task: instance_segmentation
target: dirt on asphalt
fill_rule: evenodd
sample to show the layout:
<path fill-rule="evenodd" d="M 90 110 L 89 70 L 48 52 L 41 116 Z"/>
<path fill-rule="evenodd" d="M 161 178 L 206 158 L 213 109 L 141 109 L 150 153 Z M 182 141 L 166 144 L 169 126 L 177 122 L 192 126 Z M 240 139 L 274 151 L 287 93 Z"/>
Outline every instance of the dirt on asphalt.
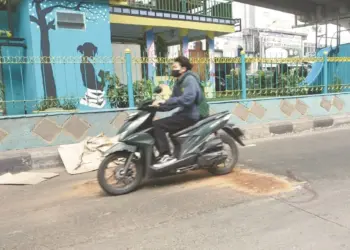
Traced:
<path fill-rule="evenodd" d="M 293 180 L 289 180 L 287 177 L 279 176 L 267 173 L 257 172 L 253 170 L 241 168 L 238 168 L 230 174 L 221 176 L 213 176 L 205 171 L 198 171 L 179 176 L 165 178 L 158 180 L 154 180 L 145 184 L 143 188 L 155 189 L 171 185 L 181 186 L 181 189 L 174 190 L 174 192 L 205 187 L 214 187 L 212 188 L 229 187 L 236 191 L 245 193 L 251 195 L 257 195 L 262 196 L 279 194 L 280 193 L 293 191 L 299 184 Z M 89 180 L 80 182 L 72 186 L 72 190 L 66 194 L 72 197 L 76 197 L 99 196 L 103 194 L 97 180 Z"/>

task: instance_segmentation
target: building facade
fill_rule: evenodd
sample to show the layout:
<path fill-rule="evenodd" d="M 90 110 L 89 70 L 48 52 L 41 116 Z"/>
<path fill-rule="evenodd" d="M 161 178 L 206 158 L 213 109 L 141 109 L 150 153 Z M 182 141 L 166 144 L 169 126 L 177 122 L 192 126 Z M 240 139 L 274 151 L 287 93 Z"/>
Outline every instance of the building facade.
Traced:
<path fill-rule="evenodd" d="M 62 104 L 63 100 L 78 97 L 78 101 L 72 109 L 84 110 L 105 109 L 111 107 L 107 95 L 106 72 L 112 74 L 117 73 L 122 81 L 125 76 L 125 57 L 124 52 L 126 48 L 131 49 L 132 56 L 137 57 L 144 56 L 152 59 L 157 56 L 155 44 L 159 38 L 168 46 L 174 44 L 181 44 L 181 53 L 188 56 L 188 42 L 204 39 L 208 40 L 209 54 L 214 55 L 214 37 L 234 32 L 240 29 L 240 20 L 233 18 L 231 10 L 231 2 L 217 1 L 191 1 L 163 0 L 148 1 L 116 0 L 105 1 L 29 0 L 21 0 L 6 1 L 2 0 L 0 10 L 0 31 L 1 81 L 4 91 L 5 107 L 2 107 L 4 113 L 10 115 L 32 114 L 43 109 L 37 107 L 45 104 L 45 100 Z M 132 75 L 134 80 L 146 77 L 153 82 L 156 76 L 156 68 L 154 63 L 147 62 L 146 65 L 140 64 L 133 69 Z"/>

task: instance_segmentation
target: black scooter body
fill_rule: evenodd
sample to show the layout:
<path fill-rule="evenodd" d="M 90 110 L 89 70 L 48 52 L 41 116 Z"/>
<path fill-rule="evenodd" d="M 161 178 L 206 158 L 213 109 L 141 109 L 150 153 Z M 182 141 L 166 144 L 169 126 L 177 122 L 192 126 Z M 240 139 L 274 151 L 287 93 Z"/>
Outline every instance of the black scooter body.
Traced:
<path fill-rule="evenodd" d="M 228 111 L 218 113 L 201 120 L 192 126 L 174 134 L 170 134 L 170 139 L 174 147 L 173 154 L 178 160 L 174 163 L 166 167 L 159 169 L 152 168 L 152 165 L 156 163 L 156 157 L 154 153 L 155 143 L 152 124 L 153 119 L 157 111 L 168 111 L 175 108 L 167 106 L 155 107 L 150 107 L 151 101 L 147 101 L 140 107 L 138 112 L 133 114 L 127 118 L 124 124 L 118 132 L 119 142 L 105 152 L 105 156 L 112 154 L 116 152 L 125 151 L 132 153 L 140 152 L 140 159 L 144 168 L 144 178 L 146 179 L 158 177 L 162 177 L 185 172 L 189 170 L 212 167 L 225 161 L 227 156 L 224 155 L 222 149 L 223 143 L 217 133 L 222 130 L 229 135 L 242 146 L 244 145 L 240 138 L 243 136 L 243 132 L 232 124 L 227 124 L 231 115 Z"/>

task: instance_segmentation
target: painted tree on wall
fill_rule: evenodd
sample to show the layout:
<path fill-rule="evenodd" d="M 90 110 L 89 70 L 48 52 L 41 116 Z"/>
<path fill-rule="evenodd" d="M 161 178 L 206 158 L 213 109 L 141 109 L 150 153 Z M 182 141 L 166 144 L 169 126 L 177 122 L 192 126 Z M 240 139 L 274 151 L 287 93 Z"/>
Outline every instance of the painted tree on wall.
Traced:
<path fill-rule="evenodd" d="M 85 13 L 85 18 L 87 22 L 106 21 L 108 17 L 104 10 L 101 9 L 100 5 L 96 5 L 92 3 L 86 3 L 86 1 L 76 1 L 54 0 L 32 0 L 30 11 L 31 11 L 30 20 L 33 23 L 35 23 L 40 31 L 40 48 L 42 57 L 50 58 L 51 54 L 50 45 L 49 30 L 56 30 L 54 12 L 57 9 L 64 9 L 74 11 L 80 11 Z M 45 59 L 45 63 L 41 64 L 42 65 L 41 70 L 43 85 L 45 92 L 46 97 L 54 98 L 57 96 L 55 80 L 52 65 L 49 59 Z"/>

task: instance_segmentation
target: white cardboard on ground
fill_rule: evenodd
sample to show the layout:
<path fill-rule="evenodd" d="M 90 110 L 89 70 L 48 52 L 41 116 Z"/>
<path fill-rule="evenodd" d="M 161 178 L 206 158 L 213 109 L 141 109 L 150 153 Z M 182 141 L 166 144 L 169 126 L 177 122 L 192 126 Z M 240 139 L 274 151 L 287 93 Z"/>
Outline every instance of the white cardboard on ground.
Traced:
<path fill-rule="evenodd" d="M 113 144 L 117 142 L 117 137 L 108 138 L 102 134 L 95 137 L 90 137 L 79 143 L 75 144 L 63 145 L 59 146 L 58 151 L 67 172 L 72 175 L 84 173 L 94 171 L 98 169 L 99 165 L 103 159 L 103 153 L 110 148 Z"/>
<path fill-rule="evenodd" d="M 55 173 L 35 172 L 20 172 L 22 173 L 15 174 L 7 173 L 3 175 L 0 176 L 0 185 L 34 185 L 42 182 L 48 179 L 50 179 L 59 175 L 59 174 Z"/>

